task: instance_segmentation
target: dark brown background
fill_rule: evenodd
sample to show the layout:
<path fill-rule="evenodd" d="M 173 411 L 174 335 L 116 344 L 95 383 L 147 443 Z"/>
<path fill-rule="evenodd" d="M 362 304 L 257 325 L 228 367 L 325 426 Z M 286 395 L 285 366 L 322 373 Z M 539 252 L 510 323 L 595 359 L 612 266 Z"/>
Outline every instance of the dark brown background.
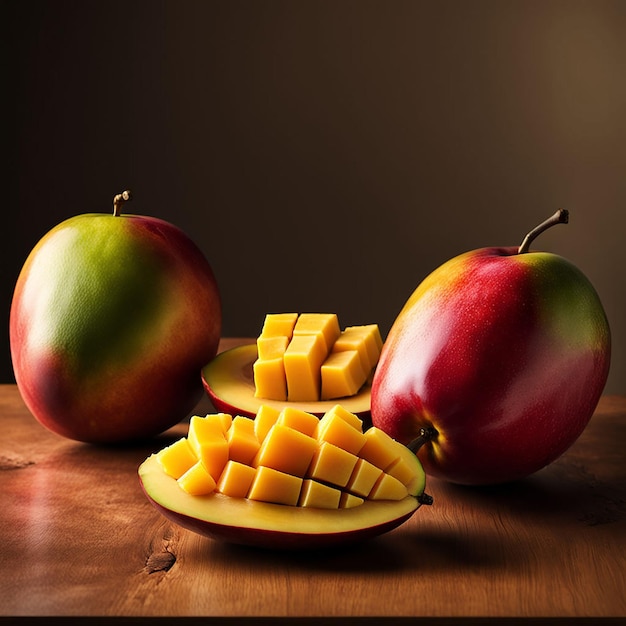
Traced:
<path fill-rule="evenodd" d="M 256 335 L 266 311 L 333 310 L 343 324 L 378 322 L 385 334 L 407 297 L 426 274 L 453 255 L 479 246 L 518 244 L 529 229 L 563 205 L 571 211 L 571 223 L 546 233 L 535 246 L 567 256 L 589 276 L 602 298 L 613 329 L 614 357 L 607 392 L 625 393 L 624 237 L 626 194 L 626 2 L 618 0 L 287 1 L 0 0 L 4 73 L 2 104 L 4 167 L 0 301 L 7 329 L 10 298 L 21 265 L 38 239 L 56 223 L 76 213 L 109 211 L 113 194 L 129 187 L 134 191 L 133 212 L 152 214 L 174 222 L 194 238 L 212 263 L 223 293 L 224 335 Z M 13 381 L 6 331 L 0 341 L 0 383 Z"/>

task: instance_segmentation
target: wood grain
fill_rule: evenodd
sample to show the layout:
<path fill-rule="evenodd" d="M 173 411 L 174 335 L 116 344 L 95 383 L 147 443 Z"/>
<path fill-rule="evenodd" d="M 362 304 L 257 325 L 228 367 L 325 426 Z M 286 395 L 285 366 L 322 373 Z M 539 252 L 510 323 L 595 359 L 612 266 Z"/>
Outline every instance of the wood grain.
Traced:
<path fill-rule="evenodd" d="M 185 423 L 144 444 L 117 448 L 97 447 L 65 440 L 43 429 L 27 411 L 14 384 L 0 386 L 0 417 L 4 433 L 0 443 L 0 527 L 3 533 L 0 575 L 0 616 L 49 615 L 173 616 L 626 616 L 626 397 L 604 397 L 584 434 L 562 458 L 533 477 L 512 485 L 484 488 L 458 487 L 430 478 L 427 489 L 435 501 L 393 532 L 364 544 L 316 553 L 280 553 L 221 544 L 170 524 L 151 507 L 141 491 L 135 470 L 145 457 L 186 432 Z M 223 349 L 250 340 L 224 340 Z M 204 399 L 197 412 L 212 410 Z"/>

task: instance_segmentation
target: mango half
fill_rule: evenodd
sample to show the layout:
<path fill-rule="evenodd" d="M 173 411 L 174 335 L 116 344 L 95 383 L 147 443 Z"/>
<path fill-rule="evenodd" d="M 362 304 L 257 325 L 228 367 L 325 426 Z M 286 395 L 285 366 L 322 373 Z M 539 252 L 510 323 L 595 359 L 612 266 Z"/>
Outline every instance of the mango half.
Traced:
<path fill-rule="evenodd" d="M 162 515 L 184 528 L 221 541 L 268 548 L 317 548 L 363 540 L 390 531 L 409 519 L 422 504 L 431 501 L 424 493 L 425 475 L 420 462 L 413 452 L 374 427 L 363 432 L 361 419 L 337 405 L 320 418 L 293 408 L 278 410 L 263 406 L 255 419 L 221 413 L 191 418 L 188 435 L 147 458 L 138 469 L 140 482 L 146 496 Z"/>
<path fill-rule="evenodd" d="M 217 410 L 253 418 L 261 406 L 266 405 L 277 407 L 291 406 L 321 416 L 335 405 L 338 400 L 302 401 L 280 401 L 257 397 L 254 379 L 253 366 L 258 357 L 257 345 L 251 344 L 230 349 L 219 354 L 201 369 L 201 378 L 204 389 L 212 404 Z M 341 399 L 341 406 L 361 417 L 370 417 L 371 384 L 367 381 L 355 395 Z"/>

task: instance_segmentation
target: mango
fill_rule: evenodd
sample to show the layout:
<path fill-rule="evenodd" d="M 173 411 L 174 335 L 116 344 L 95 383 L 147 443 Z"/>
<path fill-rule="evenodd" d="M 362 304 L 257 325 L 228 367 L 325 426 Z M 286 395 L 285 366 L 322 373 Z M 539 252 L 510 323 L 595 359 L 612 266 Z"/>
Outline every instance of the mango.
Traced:
<path fill-rule="evenodd" d="M 353 326 L 341 331 L 337 315 L 333 313 L 284 313 L 266 315 L 261 333 L 257 338 L 257 358 L 253 365 L 255 396 L 262 399 L 296 402 L 311 402 L 337 399 L 356 395 L 371 375 L 375 367 L 382 348 L 382 339 L 377 325 Z"/>
<path fill-rule="evenodd" d="M 431 500 L 424 493 L 425 475 L 416 454 L 373 426 L 364 431 L 361 419 L 340 405 L 336 405 L 320 418 L 289 406 L 280 411 L 262 405 L 254 419 L 241 416 L 210 415 L 191 417 L 188 435 L 147 458 L 139 469 L 140 480 L 147 497 L 165 516 L 190 529 L 212 537 L 238 543 L 276 547 L 325 545 L 370 537 L 392 529 L 410 517 L 421 504 Z M 217 452 L 217 462 L 210 451 L 220 437 L 237 457 L 224 461 L 222 449 Z M 241 450 L 245 450 L 249 461 L 242 461 Z M 224 433 L 217 424 L 230 424 Z"/>
<path fill-rule="evenodd" d="M 127 192 L 115 197 L 113 214 L 91 213 L 73 216 L 53 228 L 37 243 L 24 263 L 16 284 L 10 312 L 10 347 L 16 382 L 23 399 L 33 415 L 43 426 L 64 437 L 92 443 L 117 443 L 148 437 L 163 431 L 189 415 L 202 395 L 202 384 L 198 372 L 216 355 L 221 329 L 221 302 L 217 282 L 207 259 L 187 235 L 171 223 L 149 216 L 122 214 L 121 205 L 131 197 Z"/>

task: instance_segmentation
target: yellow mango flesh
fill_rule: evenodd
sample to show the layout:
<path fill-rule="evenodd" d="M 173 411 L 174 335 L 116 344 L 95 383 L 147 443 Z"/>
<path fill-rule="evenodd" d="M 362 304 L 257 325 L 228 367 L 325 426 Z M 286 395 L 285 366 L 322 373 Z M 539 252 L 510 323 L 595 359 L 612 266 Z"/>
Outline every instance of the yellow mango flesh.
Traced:
<path fill-rule="evenodd" d="M 187 438 L 182 438 L 161 451 L 158 455 L 158 460 L 164 472 L 175 479 L 179 478 L 197 462 L 197 457 Z"/>
<path fill-rule="evenodd" d="M 229 448 L 229 459 L 250 465 L 259 450 L 260 444 L 254 431 L 254 423 L 251 419 L 237 415 L 233 420 L 226 437 Z"/>
<path fill-rule="evenodd" d="M 253 374 L 255 382 L 255 397 L 283 401 L 287 401 L 287 381 L 284 360 L 283 356 L 278 358 L 266 359 L 259 358 L 253 364 Z"/>
<path fill-rule="evenodd" d="M 312 335 L 321 336 L 325 353 L 328 354 L 340 334 L 340 328 L 337 315 L 333 314 L 309 313 L 304 313 L 299 315 L 293 330 L 293 336 L 304 335 Z"/>
<path fill-rule="evenodd" d="M 425 479 L 421 465 L 413 453 L 373 426 L 364 432 L 361 419 L 337 404 L 320 418 L 289 406 L 281 411 L 264 405 L 259 410 L 255 419 L 224 414 L 193 416 L 190 420 L 188 436 L 178 440 L 155 455 L 162 471 L 176 481 L 181 489 L 192 496 L 213 496 L 213 494 L 296 507 L 331 509 L 355 508 L 368 500 L 399 500 L 421 493 Z"/>
<path fill-rule="evenodd" d="M 300 477 L 305 474 L 317 447 L 317 441 L 313 438 L 289 427 L 276 423 L 270 430 L 253 461 L 254 467 L 265 466 Z"/>
<path fill-rule="evenodd" d="M 338 489 L 322 483 L 307 479 L 303 483 L 298 503 L 299 506 L 306 507 L 337 509 L 339 508 L 342 491 Z"/>
<path fill-rule="evenodd" d="M 205 495 L 213 492 L 216 486 L 216 482 L 206 469 L 201 461 L 197 461 L 194 465 L 189 468 L 177 481 L 181 488 L 191 495 Z"/>
<path fill-rule="evenodd" d="M 278 314 L 268 314 L 266 315 L 262 329 L 261 335 L 266 336 L 284 336 L 290 339 L 298 317 L 298 313 L 282 313 Z"/>
<path fill-rule="evenodd" d="M 318 481 L 333 483 L 340 487 L 345 487 L 349 481 L 358 460 L 357 456 L 348 452 L 343 449 L 328 442 L 324 441 L 317 449 L 309 466 L 307 475 Z"/>
<path fill-rule="evenodd" d="M 254 479 L 247 497 L 252 500 L 256 500 L 273 503 L 295 506 L 297 505 L 302 485 L 302 478 L 292 475 L 270 467 L 261 466 L 257 468 Z"/>
<path fill-rule="evenodd" d="M 233 460 L 229 460 L 224 469 L 217 484 L 217 490 L 225 495 L 236 498 L 246 498 L 256 475 L 256 468 L 251 467 Z"/>
<path fill-rule="evenodd" d="M 324 340 L 322 334 L 294 335 L 284 355 L 284 361 L 287 389 L 287 399 L 292 402 L 297 401 L 315 401 L 320 398 L 321 382 L 321 368 L 326 356 Z"/>
<path fill-rule="evenodd" d="M 340 352 L 334 352 L 329 355 L 321 366 L 321 399 L 324 400 L 355 395 L 359 390 L 367 378 L 369 371 L 364 370 L 357 350 Z"/>
<path fill-rule="evenodd" d="M 284 313 L 266 315 L 261 333 L 257 339 L 257 358 L 253 365 L 253 374 L 255 385 L 255 397 L 270 400 L 297 402 L 313 402 L 355 396 L 370 377 L 378 361 L 382 347 L 382 339 L 377 325 L 351 326 L 341 332 L 337 315 L 329 313 Z"/>

